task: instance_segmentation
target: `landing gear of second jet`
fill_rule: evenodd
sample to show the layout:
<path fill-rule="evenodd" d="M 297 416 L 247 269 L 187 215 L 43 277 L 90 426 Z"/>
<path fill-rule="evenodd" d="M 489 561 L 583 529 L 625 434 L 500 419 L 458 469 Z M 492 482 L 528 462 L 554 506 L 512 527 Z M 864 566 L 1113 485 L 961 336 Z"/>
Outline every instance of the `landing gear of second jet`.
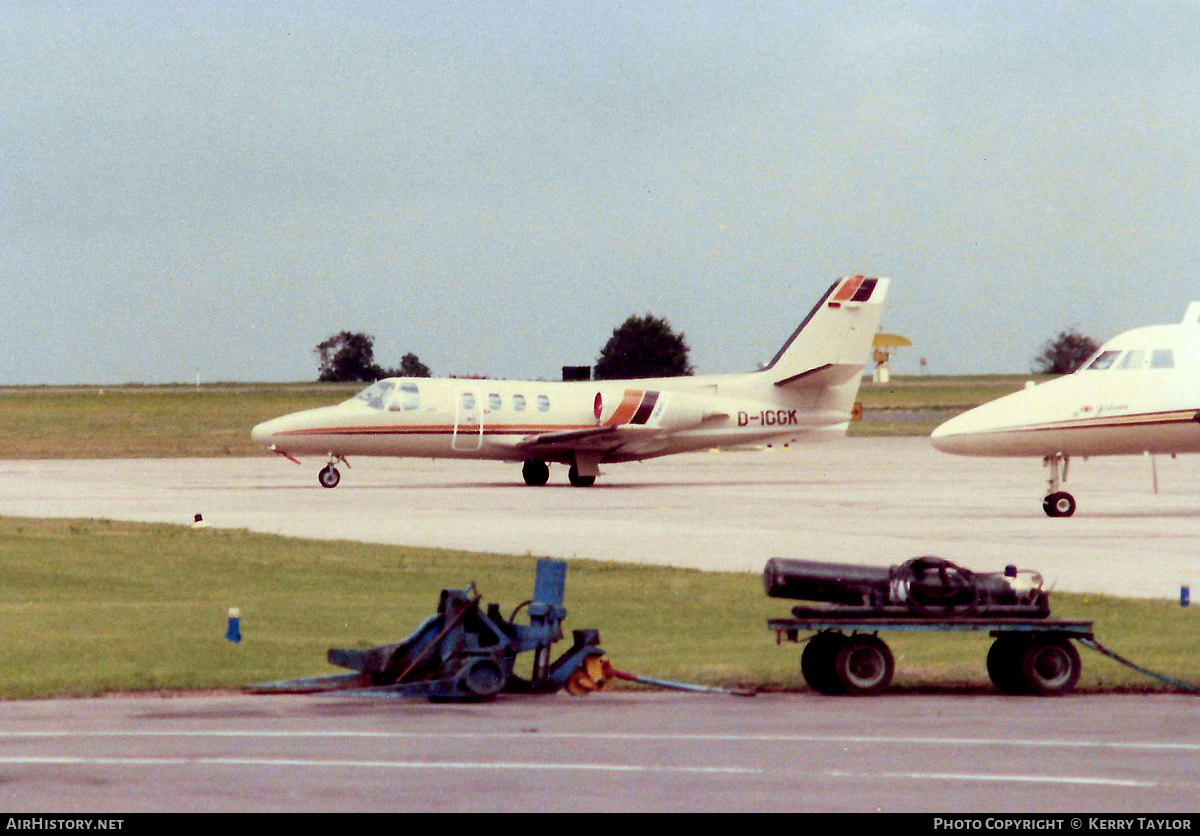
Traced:
<path fill-rule="evenodd" d="M 1044 463 L 1050 470 L 1050 475 L 1048 481 L 1048 492 L 1043 501 L 1043 509 L 1047 516 L 1054 517 L 1071 517 L 1076 509 L 1076 501 L 1071 494 L 1060 489 L 1062 483 L 1066 481 L 1069 467 L 1069 458 L 1061 453 L 1044 456 Z"/>
<path fill-rule="evenodd" d="M 1054 517 L 1070 517 L 1075 512 L 1076 502 L 1073 496 L 1068 492 L 1061 491 L 1048 494 L 1043 501 L 1043 509 L 1047 516 Z"/>

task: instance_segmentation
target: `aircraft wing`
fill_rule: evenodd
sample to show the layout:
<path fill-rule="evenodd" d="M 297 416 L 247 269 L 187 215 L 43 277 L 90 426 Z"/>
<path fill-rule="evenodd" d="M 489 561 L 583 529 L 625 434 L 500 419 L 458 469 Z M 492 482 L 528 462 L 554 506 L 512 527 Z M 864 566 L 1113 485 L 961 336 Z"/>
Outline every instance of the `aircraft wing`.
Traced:
<path fill-rule="evenodd" d="M 607 425 L 598 427 L 564 431 L 550 432 L 529 436 L 516 443 L 518 448 L 534 453 L 551 449 L 564 450 L 609 451 L 634 442 L 643 442 L 667 435 L 666 430 L 660 428 L 634 425 Z"/>

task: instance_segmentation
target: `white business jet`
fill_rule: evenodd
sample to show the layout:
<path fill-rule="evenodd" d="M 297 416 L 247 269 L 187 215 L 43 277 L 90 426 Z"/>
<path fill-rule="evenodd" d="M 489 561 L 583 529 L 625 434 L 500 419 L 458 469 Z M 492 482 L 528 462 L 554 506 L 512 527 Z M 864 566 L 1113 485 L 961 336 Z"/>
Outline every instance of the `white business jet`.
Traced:
<path fill-rule="evenodd" d="M 321 485 L 333 489 L 341 479 L 336 464 L 353 455 L 440 458 L 468 458 L 523 462 L 522 475 L 527 485 L 544 485 L 549 479 L 549 462 L 568 465 L 571 485 L 593 485 L 601 464 L 631 461 L 728 445 L 767 442 L 789 443 L 844 435 L 879 321 L 889 279 L 852 276 L 835 282 L 770 362 L 759 371 L 739 374 L 623 380 L 555 382 L 460 379 L 388 378 L 379 381 L 344 403 L 285 415 L 253 427 L 252 438 L 295 462 L 298 454 L 317 454 L 328 458 L 318 477 Z"/>
<path fill-rule="evenodd" d="M 1152 326 L 1128 331 L 1108 341 L 1078 372 L 998 398 L 948 420 L 933 431 L 931 438 L 934 448 L 948 453 L 982 456 L 1039 456 L 1050 469 L 1048 492 L 1042 504 L 1047 516 L 1070 517 L 1077 507 L 1074 497 L 1060 488 L 1066 480 L 1070 456 L 1200 453 L 1200 302 L 1192 302 L 1180 324 Z"/>

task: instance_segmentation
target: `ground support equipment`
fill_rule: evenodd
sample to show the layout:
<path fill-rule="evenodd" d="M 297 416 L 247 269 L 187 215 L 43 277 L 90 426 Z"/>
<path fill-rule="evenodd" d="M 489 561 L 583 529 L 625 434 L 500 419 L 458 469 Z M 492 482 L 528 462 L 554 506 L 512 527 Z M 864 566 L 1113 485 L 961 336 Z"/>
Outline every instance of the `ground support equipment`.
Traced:
<path fill-rule="evenodd" d="M 519 605 L 509 618 L 504 618 L 494 602 L 483 609 L 473 583 L 463 590 L 442 589 L 436 612 L 401 642 L 364 649 L 329 649 L 328 662 L 357 672 L 350 674 L 297 679 L 253 685 L 246 690 L 257 694 L 338 692 L 361 697 L 425 697 L 435 700 L 484 700 L 503 692 L 549 694 L 565 688 L 570 694 L 581 695 L 604 688 L 608 684 L 598 630 L 573 630 L 573 646 L 551 662 L 551 646 L 562 637 L 566 562 L 542 558 L 537 564 L 533 598 Z M 533 652 L 532 673 L 527 680 L 514 673 L 518 653 Z M 520 610 L 527 609 L 528 624 L 516 623 Z"/>
<path fill-rule="evenodd" d="M 995 639 L 987 656 L 987 671 L 998 688 L 1008 694 L 1060 695 L 1070 692 L 1078 682 L 1081 664 L 1071 639 L 1092 641 L 1092 622 L 1049 619 L 1049 603 L 1040 574 L 1008 565 L 1003 573 L 975 573 L 940 557 L 920 556 L 892 568 L 780 558 L 770 558 L 763 571 L 764 587 L 768 596 L 823 603 L 819 606 L 795 606 L 792 619 L 771 619 L 768 624 L 781 644 L 784 637 L 798 643 L 800 631 L 814 631 L 801 656 L 801 671 L 811 688 L 823 694 L 871 695 L 889 686 L 894 672 L 894 656 L 877 634 L 882 630 L 960 632 L 988 632 Z"/>
<path fill-rule="evenodd" d="M 889 646 L 876 634 L 886 630 L 909 632 L 988 632 L 995 640 L 987 653 L 987 669 L 994 684 L 1005 694 L 1055 696 L 1072 692 L 1082 671 L 1079 655 L 1070 640 L 1093 642 L 1093 622 L 1043 618 L 948 618 L 848 615 L 797 608 L 792 619 L 770 619 L 767 626 L 776 632 L 776 641 L 800 642 L 800 632 L 816 632 L 807 640 L 801 656 L 801 670 L 807 683 L 817 692 L 828 695 L 875 695 L 888 687 L 894 674 L 894 658 Z"/>

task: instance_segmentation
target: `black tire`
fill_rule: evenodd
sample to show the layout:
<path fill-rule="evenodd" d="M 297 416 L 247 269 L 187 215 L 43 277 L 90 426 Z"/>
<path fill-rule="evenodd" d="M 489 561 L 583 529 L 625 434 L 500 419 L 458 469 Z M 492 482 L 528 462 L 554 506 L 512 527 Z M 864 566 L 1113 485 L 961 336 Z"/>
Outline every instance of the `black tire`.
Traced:
<path fill-rule="evenodd" d="M 838 650 L 834 658 L 834 670 L 843 693 L 853 696 L 867 696 L 879 693 L 890 685 L 894 672 L 894 657 L 887 645 L 876 636 L 857 635 L 849 638 Z"/>
<path fill-rule="evenodd" d="M 522 475 L 526 485 L 533 486 L 543 486 L 548 482 L 549 476 L 549 467 L 543 460 L 526 460 L 522 469 Z"/>
<path fill-rule="evenodd" d="M 340 482 L 340 474 L 338 470 L 331 465 L 327 465 L 319 472 L 318 477 L 320 484 L 325 488 L 329 489 L 336 488 Z"/>
<path fill-rule="evenodd" d="M 839 650 L 849 639 L 841 633 L 826 631 L 813 636 L 805 645 L 801 657 L 801 671 L 807 684 L 816 692 L 832 696 L 844 693 L 843 686 L 835 673 L 835 661 Z"/>
<path fill-rule="evenodd" d="M 568 474 L 568 478 L 571 485 L 577 487 L 589 487 L 593 485 L 596 479 L 596 476 L 584 476 L 580 475 L 576 466 L 571 464 Z"/>
<path fill-rule="evenodd" d="M 1034 638 L 1027 645 L 1021 655 L 1021 671 L 1028 693 L 1043 696 L 1058 696 L 1070 693 L 1075 687 L 1081 674 L 1081 663 L 1078 653 L 1070 640 L 1061 638 Z"/>
<path fill-rule="evenodd" d="M 1017 635 L 1000 635 L 993 643 L 989 649 L 986 662 L 989 675 L 996 687 L 1003 693 L 1015 696 L 1030 693 L 1022 669 L 1024 652 L 1029 641 L 1028 637 Z"/>
<path fill-rule="evenodd" d="M 1069 517 L 1073 515 L 1076 509 L 1076 502 L 1074 498 L 1070 493 L 1064 492 L 1059 492 L 1048 495 L 1043 501 L 1043 509 L 1046 514 L 1051 517 Z"/>

